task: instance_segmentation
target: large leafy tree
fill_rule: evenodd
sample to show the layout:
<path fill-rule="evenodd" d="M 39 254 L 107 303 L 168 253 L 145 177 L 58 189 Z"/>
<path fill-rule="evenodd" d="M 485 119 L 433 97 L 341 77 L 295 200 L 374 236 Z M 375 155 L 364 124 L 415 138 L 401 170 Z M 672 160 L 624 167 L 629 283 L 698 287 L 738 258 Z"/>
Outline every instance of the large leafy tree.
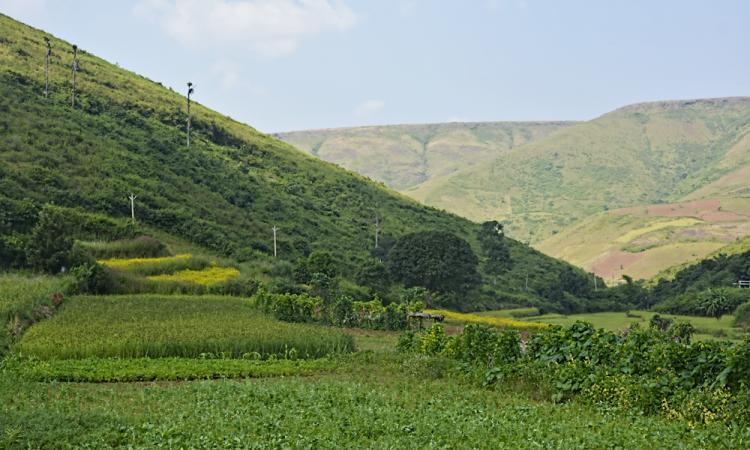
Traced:
<path fill-rule="evenodd" d="M 477 234 L 477 238 L 479 242 L 486 259 L 484 263 L 485 272 L 492 274 L 499 274 L 511 268 L 512 263 L 507 243 L 504 234 L 503 225 L 495 220 L 484 222 Z"/>
<path fill-rule="evenodd" d="M 393 280 L 404 283 L 408 287 L 421 286 L 438 293 L 466 293 L 476 287 L 481 282 L 477 271 L 478 259 L 466 241 L 448 232 L 436 231 L 426 231 L 405 235 L 398 240 L 389 254 L 387 264 Z"/>

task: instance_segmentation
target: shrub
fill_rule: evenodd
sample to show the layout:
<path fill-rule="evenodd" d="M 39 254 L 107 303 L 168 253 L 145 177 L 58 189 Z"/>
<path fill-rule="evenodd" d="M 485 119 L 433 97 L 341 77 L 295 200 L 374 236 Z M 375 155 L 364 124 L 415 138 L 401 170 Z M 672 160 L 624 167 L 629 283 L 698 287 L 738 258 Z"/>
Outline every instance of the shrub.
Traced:
<path fill-rule="evenodd" d="M 73 278 L 71 285 L 71 290 L 76 293 L 83 294 L 96 294 L 98 295 L 112 293 L 114 289 L 114 283 L 111 274 L 106 268 L 99 264 L 84 264 L 75 267 L 70 271 Z"/>
<path fill-rule="evenodd" d="M 744 329 L 750 329 L 750 302 L 741 304 L 736 310 L 735 313 L 735 318 L 734 325 L 742 327 Z"/>

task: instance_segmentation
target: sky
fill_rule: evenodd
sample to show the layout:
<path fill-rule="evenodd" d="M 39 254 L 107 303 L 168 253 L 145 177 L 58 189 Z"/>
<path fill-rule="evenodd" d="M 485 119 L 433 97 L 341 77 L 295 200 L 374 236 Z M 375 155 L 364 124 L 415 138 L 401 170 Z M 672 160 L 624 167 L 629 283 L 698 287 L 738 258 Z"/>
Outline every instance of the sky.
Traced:
<path fill-rule="evenodd" d="M 740 0 L 167 0 L 0 0 L 0 12 L 58 36 L 123 67 L 184 92 L 187 80 L 195 84 L 194 100 L 265 132 L 382 124 L 465 121 L 588 120 L 627 104 L 659 100 L 750 95 L 750 1 Z"/>

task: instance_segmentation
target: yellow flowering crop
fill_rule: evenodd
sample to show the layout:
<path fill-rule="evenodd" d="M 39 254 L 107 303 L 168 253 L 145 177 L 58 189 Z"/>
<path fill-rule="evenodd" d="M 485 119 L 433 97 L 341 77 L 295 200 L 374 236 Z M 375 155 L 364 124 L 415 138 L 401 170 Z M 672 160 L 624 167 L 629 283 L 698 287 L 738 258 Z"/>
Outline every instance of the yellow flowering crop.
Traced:
<path fill-rule="evenodd" d="M 507 318 L 484 316 L 468 313 L 462 313 L 445 310 L 426 310 L 426 312 L 434 314 L 441 314 L 448 320 L 452 320 L 473 323 L 480 323 L 505 328 L 528 329 L 543 329 L 549 326 L 547 323 L 542 323 L 523 321 Z"/>
<path fill-rule="evenodd" d="M 160 281 L 173 281 L 188 282 L 208 286 L 224 282 L 236 277 L 240 274 L 239 270 L 233 267 L 210 267 L 202 270 L 184 270 L 169 274 L 156 275 L 147 277 L 149 280 Z"/>
<path fill-rule="evenodd" d="M 116 258 L 100 260 L 97 262 L 108 267 L 120 269 L 128 269 L 135 266 L 155 264 L 169 264 L 171 263 L 188 261 L 192 258 L 192 254 L 178 254 L 180 255 L 152 258 L 142 258 L 120 259 Z"/>

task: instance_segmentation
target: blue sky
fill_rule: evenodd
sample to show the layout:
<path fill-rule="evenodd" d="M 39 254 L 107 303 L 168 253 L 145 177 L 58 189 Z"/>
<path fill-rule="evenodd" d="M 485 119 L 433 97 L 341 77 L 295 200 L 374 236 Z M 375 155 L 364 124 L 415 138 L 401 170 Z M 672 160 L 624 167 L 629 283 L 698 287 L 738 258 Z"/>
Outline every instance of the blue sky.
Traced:
<path fill-rule="evenodd" d="M 80 0 L 0 0 L 0 12 L 59 36 L 124 67 L 182 91 L 188 79 L 196 85 L 195 100 L 266 132 L 375 124 L 505 120 L 585 120 L 627 104 L 652 100 L 750 95 L 750 2 L 737 0 L 556 0 L 169 0 L 97 1 Z"/>

